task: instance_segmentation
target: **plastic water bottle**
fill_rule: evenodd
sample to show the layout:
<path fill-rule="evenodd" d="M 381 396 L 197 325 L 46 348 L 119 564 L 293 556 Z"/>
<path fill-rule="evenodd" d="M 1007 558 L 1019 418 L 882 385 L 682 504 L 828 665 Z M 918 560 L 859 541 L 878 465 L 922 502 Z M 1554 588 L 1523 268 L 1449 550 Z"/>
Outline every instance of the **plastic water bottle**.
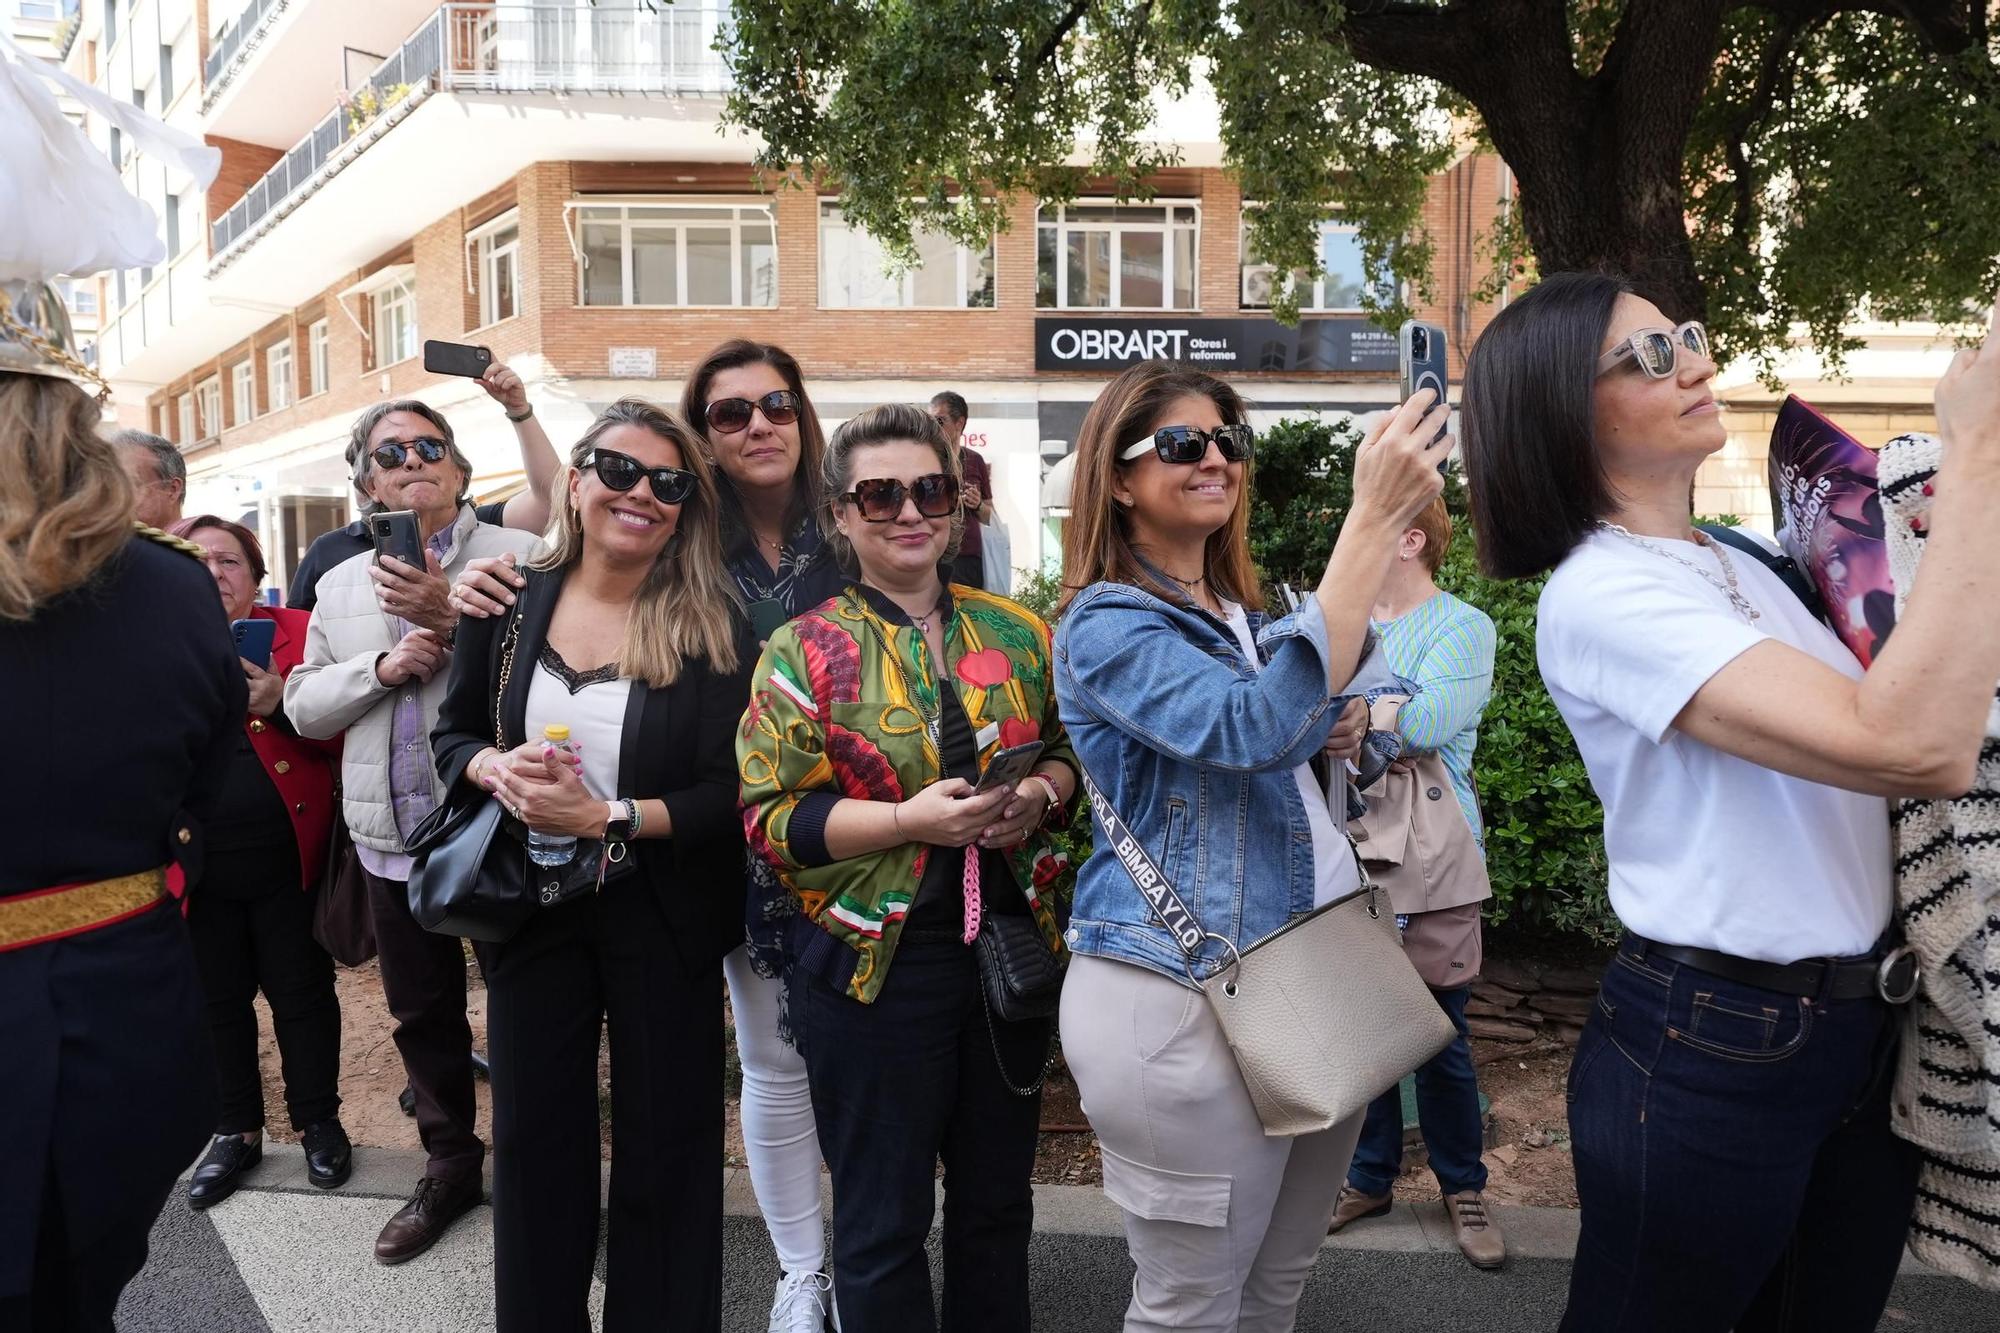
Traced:
<path fill-rule="evenodd" d="M 572 860 L 576 853 L 577 838 L 573 835 L 545 833 L 530 829 L 527 838 L 528 853 L 534 864 L 544 867 L 562 866 Z M 570 728 L 561 724 L 549 724 L 544 727 L 543 734 L 545 741 L 564 753 L 573 753 L 570 743 Z"/>

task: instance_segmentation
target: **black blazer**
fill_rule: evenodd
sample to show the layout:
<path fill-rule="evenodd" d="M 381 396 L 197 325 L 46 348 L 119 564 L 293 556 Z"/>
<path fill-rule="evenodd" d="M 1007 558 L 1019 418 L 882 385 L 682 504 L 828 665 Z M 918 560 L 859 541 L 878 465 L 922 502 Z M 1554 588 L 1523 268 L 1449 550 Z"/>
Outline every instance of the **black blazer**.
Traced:
<path fill-rule="evenodd" d="M 744 941 L 744 834 L 739 808 L 734 738 L 748 699 L 757 647 L 738 616 L 738 662 L 731 673 L 715 672 L 702 659 L 690 663 L 675 684 L 659 690 L 636 684 L 630 693 L 620 748 L 620 797 L 663 799 L 675 831 L 669 839 L 640 838 L 630 845 L 640 872 L 657 895 L 685 967 L 704 970 Z M 448 684 L 430 740 L 440 776 L 462 796 L 471 792 L 464 769 L 478 751 L 494 743 L 494 707 L 508 616 L 460 619 Z M 521 623 L 507 690 L 499 702 L 503 737 L 508 748 L 524 743 L 527 693 L 567 571 L 527 570 L 517 605 Z"/>

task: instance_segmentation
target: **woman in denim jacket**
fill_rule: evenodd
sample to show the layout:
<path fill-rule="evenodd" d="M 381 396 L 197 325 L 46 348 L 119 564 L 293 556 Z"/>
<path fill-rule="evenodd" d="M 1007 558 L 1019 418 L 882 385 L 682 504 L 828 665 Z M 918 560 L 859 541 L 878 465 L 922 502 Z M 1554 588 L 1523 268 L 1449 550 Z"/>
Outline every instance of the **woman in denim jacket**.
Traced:
<path fill-rule="evenodd" d="M 1219 379 L 1175 363 L 1147 362 L 1125 371 L 1095 400 L 1078 437 L 1074 515 L 1066 535 L 1065 604 L 1054 643 L 1061 719 L 1084 766 L 1210 934 L 1240 949 L 1360 885 L 1356 864 L 1332 809 L 1344 815 L 1345 781 L 1328 796 L 1308 766 L 1323 750 L 1340 760 L 1359 754 L 1366 727 L 1365 691 L 1398 683 L 1372 652 L 1367 620 L 1404 528 L 1441 488 L 1445 414 L 1426 390 L 1384 421 L 1357 453 L 1353 505 L 1317 590 L 1295 614 L 1266 627 L 1247 543 L 1249 431 L 1242 399 Z M 1287 1330 L 1335 1202 L 1361 1118 L 1303 1138 L 1266 1137 L 1225 1039 L 1193 981 L 1221 968 L 1229 950 L 1212 938 L 1189 960 L 1103 840 L 1079 873 L 1068 943 L 1074 956 L 1061 1007 L 1062 1044 L 1102 1150 L 1105 1190 L 1122 1208 L 1137 1275 L 1124 1329 Z"/>

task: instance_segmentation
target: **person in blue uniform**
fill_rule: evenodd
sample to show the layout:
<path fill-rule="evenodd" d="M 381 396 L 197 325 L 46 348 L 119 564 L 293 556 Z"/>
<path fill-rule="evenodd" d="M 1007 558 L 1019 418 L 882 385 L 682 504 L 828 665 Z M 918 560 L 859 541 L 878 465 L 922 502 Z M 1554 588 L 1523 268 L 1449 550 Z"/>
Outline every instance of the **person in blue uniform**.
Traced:
<path fill-rule="evenodd" d="M 73 381 L 59 301 L 39 283 L 0 282 L 0 687 L 15 770 L 0 804 L 0 1159 L 0 1328 L 12 1333 L 110 1329 L 119 1294 L 145 1261 L 149 1231 L 178 1175 L 205 1143 L 219 1107 L 200 981 L 179 906 L 167 889 L 167 864 L 179 861 L 188 884 L 199 882 L 200 822 L 230 761 L 247 703 L 246 683 L 208 571 L 183 542 L 133 523 L 134 491 L 113 446 L 98 435 L 99 405 Z"/>

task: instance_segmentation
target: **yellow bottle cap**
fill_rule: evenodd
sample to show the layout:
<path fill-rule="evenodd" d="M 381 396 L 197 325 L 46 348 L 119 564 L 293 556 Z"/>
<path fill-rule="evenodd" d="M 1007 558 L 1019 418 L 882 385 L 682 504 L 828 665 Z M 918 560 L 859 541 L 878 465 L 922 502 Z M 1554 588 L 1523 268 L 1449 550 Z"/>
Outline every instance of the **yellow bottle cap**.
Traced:
<path fill-rule="evenodd" d="M 560 744 L 570 740 L 570 728 L 563 724 L 547 724 L 543 730 L 544 738 L 551 743 Z"/>

